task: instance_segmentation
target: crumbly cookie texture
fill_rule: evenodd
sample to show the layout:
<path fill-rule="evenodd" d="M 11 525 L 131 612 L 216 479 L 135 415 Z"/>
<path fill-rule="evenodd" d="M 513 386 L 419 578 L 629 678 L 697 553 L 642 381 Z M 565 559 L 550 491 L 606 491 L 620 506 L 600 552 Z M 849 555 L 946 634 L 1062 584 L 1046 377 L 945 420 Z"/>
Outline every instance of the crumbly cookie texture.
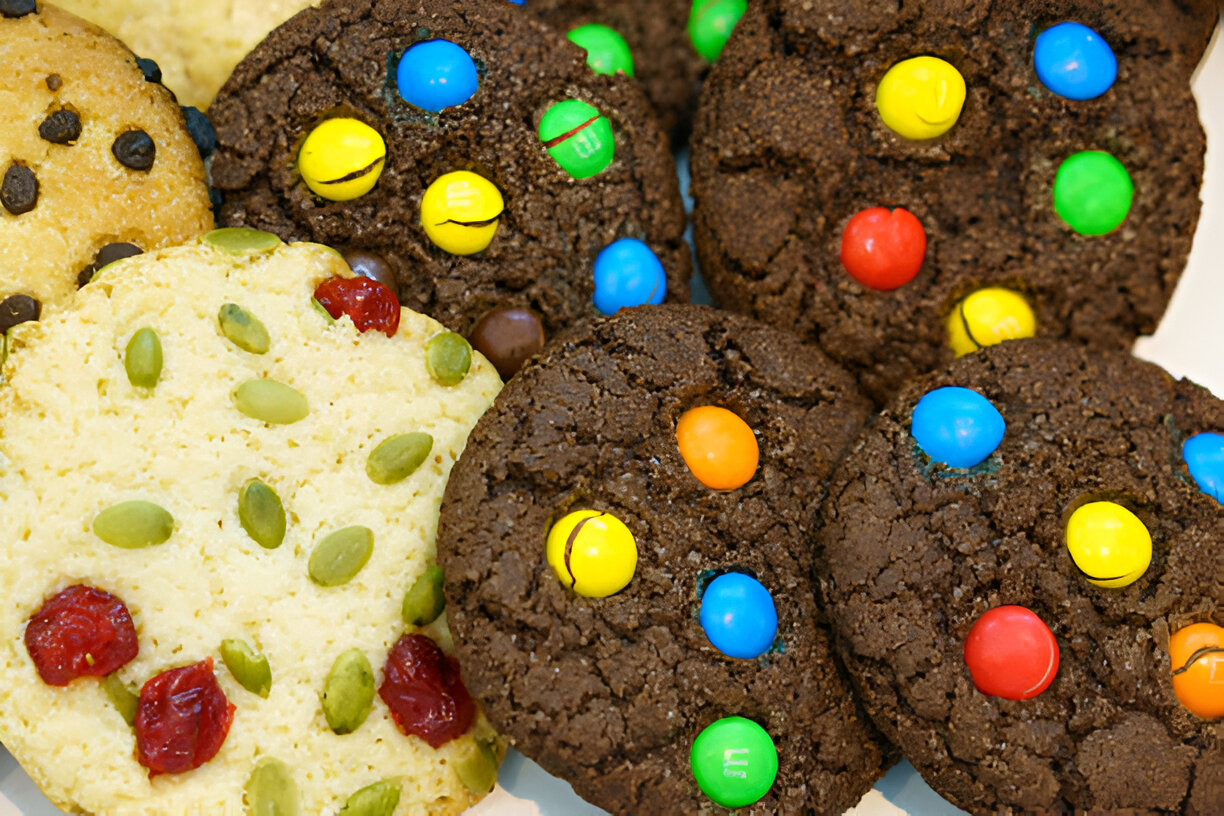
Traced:
<path fill-rule="evenodd" d="M 404 310 L 393 338 L 373 329 L 361 335 L 347 316 L 333 322 L 310 302 L 319 282 L 353 274 L 335 252 L 317 245 L 297 244 L 230 252 L 213 245 L 211 233 L 195 244 L 146 254 L 109 267 L 73 301 L 73 308 L 11 330 L 0 395 L 0 516 L 6 519 L 0 582 L 0 737 L 48 796 L 67 811 L 104 814 L 243 813 L 243 789 L 257 760 L 273 756 L 291 769 L 303 813 L 334 814 L 355 790 L 389 777 L 401 783 L 399 814 L 454 814 L 479 799 L 457 776 L 458 757 L 476 741 L 497 745 L 481 714 L 469 732 L 437 749 L 398 730 L 380 697 L 363 725 L 344 737 L 330 731 L 319 703 L 325 680 L 340 653 L 360 648 L 381 683 L 389 647 L 412 628 L 400 619 L 405 591 L 435 562 L 434 539 L 443 487 L 473 425 L 500 389 L 499 375 L 477 354 L 461 383 L 443 387 L 427 370 L 425 343 L 444 329 L 428 317 Z M 116 674 L 132 688 L 165 670 L 213 657 L 215 677 L 235 711 L 228 735 L 215 757 L 195 770 L 151 778 L 135 757 L 135 737 L 95 678 L 84 677 L 58 688 L 42 683 L 22 640 L 27 621 L 49 595 L 82 582 L 101 588 L 126 602 L 138 632 L 139 655 Z M 124 550 L 100 540 L 93 523 L 102 510 L 130 499 L 155 503 L 173 515 L 173 531 L 164 544 Z M 352 524 L 373 532 L 373 552 L 365 566 L 343 586 L 321 587 L 308 574 L 308 562 L 323 536 Z M 305 417 L 290 424 L 266 424 L 237 411 L 234 389 L 255 378 L 272 378 L 301 392 L 309 408 Z M 265 550 L 245 532 L 238 515 L 238 490 L 255 477 L 276 491 L 288 516 L 281 546 Z M 417 432 L 432 435 L 432 451 L 415 472 L 395 484 L 376 484 L 366 472 L 371 451 L 389 436 Z M 243 688 L 223 665 L 218 645 L 229 638 L 243 639 L 267 656 L 273 681 L 266 700 Z M 154 388 L 132 386 L 125 368 L 125 350 L 135 331 L 150 327 L 159 337 L 165 363 Z M 270 345 L 263 355 L 240 349 L 220 326 L 220 310 L 235 303 L 265 326 Z M 449 652 L 453 646 L 443 617 L 421 630 Z"/>
<path fill-rule="evenodd" d="M 0 17 L 0 59 L 6 78 L 0 89 L 0 177 L 6 178 L 5 206 L 0 207 L 0 302 L 14 295 L 26 295 L 44 304 L 59 304 L 77 289 L 82 271 L 96 262 L 98 252 L 108 244 L 129 243 L 146 251 L 187 241 L 212 227 L 212 216 L 202 160 L 171 94 L 159 84 L 147 81 L 130 50 L 101 29 L 42 1 L 35 12 L 19 17 Z M 29 180 L 37 182 L 36 193 L 30 193 Z M 147 148 L 151 142 L 153 154 L 150 166 Z"/>

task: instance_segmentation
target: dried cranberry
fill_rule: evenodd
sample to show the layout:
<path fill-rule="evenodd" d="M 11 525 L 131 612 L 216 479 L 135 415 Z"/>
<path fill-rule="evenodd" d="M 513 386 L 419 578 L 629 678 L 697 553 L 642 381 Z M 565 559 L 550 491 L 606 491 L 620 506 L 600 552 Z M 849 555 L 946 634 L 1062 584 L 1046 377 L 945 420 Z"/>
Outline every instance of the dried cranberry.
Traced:
<path fill-rule="evenodd" d="M 393 338 L 397 330 L 400 319 L 400 305 L 394 293 L 384 284 L 366 277 L 343 278 L 333 277 L 318 286 L 313 295 L 334 319 L 338 319 L 343 315 L 348 315 L 361 333 L 375 328 Z"/>
<path fill-rule="evenodd" d="M 63 590 L 46 601 L 41 608 L 30 620 L 25 632 L 26 647 L 42 680 L 49 685 L 63 686 L 82 676 L 104 676 L 118 669 L 136 657 L 138 650 L 137 636 L 132 619 L 124 602 L 107 592 L 87 585 L 74 585 Z"/>
<path fill-rule="evenodd" d="M 389 707 L 394 721 L 404 734 L 420 737 L 435 749 L 469 731 L 475 716 L 476 708 L 461 678 L 459 664 L 455 659 L 444 654 L 434 641 L 420 634 L 403 635 L 390 650 L 384 670 L 384 680 L 379 689 L 379 695 Z"/>
<path fill-rule="evenodd" d="M 134 723 L 140 764 L 148 768 L 150 778 L 163 773 L 178 773 L 197 768 L 214 757 L 225 740 L 232 722 L 234 710 L 213 675 L 213 661 L 210 657 L 199 663 L 166 671 L 148 680 L 140 691 L 139 704 Z"/>

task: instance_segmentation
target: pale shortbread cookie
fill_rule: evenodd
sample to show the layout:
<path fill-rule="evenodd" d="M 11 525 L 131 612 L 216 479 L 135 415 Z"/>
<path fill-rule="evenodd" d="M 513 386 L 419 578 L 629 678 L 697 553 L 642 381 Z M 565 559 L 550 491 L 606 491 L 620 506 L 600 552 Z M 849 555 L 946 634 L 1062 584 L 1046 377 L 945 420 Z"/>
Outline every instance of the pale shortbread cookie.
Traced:
<path fill-rule="evenodd" d="M 202 160 L 171 94 L 163 86 L 146 81 L 129 49 L 95 26 L 41 1 L 35 12 L 14 18 L 0 16 L 0 63 L 5 74 L 0 91 L 0 180 L 18 166 L 8 184 L 7 203 L 0 207 L 0 302 L 13 295 L 27 295 L 45 304 L 58 304 L 78 288 L 78 277 L 107 243 L 131 243 L 145 251 L 184 242 L 212 228 L 212 216 Z M 123 133 L 142 130 L 156 146 L 152 166 L 145 171 L 122 165 L 111 148 Z M 60 144 L 72 130 L 62 120 L 57 127 L 40 128 L 49 116 L 77 116 L 80 137 Z M 9 206 L 22 210 L 30 203 L 17 178 L 29 170 L 37 182 L 37 197 L 28 210 L 14 214 Z"/>
<path fill-rule="evenodd" d="M 352 276 L 338 254 L 317 245 L 295 244 L 260 253 L 230 254 L 212 246 L 212 233 L 197 243 L 138 256 L 108 267 L 57 315 L 12 328 L 0 400 L 0 723 L 0 737 L 46 794 L 67 811 L 100 814 L 244 814 L 243 790 L 256 760 L 270 755 L 289 765 L 301 794 L 301 814 L 334 814 L 352 792 L 384 778 L 402 780 L 399 814 L 455 814 L 479 799 L 456 776 L 456 753 L 468 743 L 495 739 L 481 714 L 469 733 L 436 749 L 397 730 L 381 697 L 356 732 L 338 737 L 327 728 L 319 697 L 335 657 L 356 646 L 368 656 L 379 684 L 389 647 L 407 630 L 400 611 L 405 591 L 435 560 L 435 532 L 444 485 L 473 425 L 500 389 L 501 379 L 485 358 L 473 353 L 470 373 L 456 386 L 441 386 L 426 370 L 424 343 L 444 328 L 432 319 L 407 310 L 393 339 L 375 330 L 360 335 L 346 316 L 333 324 L 310 300 L 317 284 L 335 275 Z M 26 623 L 48 596 L 78 582 L 99 587 L 125 601 L 135 622 L 140 652 L 117 675 L 134 688 L 163 670 L 213 657 L 215 676 L 237 712 L 219 754 L 196 770 L 150 778 L 136 759 L 134 735 L 93 677 L 55 688 L 41 682 L 22 639 Z M 174 515 L 174 531 L 166 543 L 137 550 L 118 549 L 94 536 L 91 520 L 104 508 L 133 498 L 157 503 Z M 374 530 L 374 550 L 368 564 L 346 585 L 322 589 L 307 574 L 308 557 L 323 534 L 350 524 Z M 244 380 L 272 377 L 304 393 L 310 414 L 294 424 L 272 426 L 240 414 L 230 395 Z M 263 549 L 246 535 L 237 516 L 237 490 L 256 476 L 276 489 L 288 514 L 288 533 L 279 549 Z M 419 470 L 395 485 L 377 485 L 366 475 L 367 454 L 386 437 L 417 430 L 433 435 L 433 450 Z M 241 687 L 222 663 L 218 646 L 227 637 L 259 645 L 271 664 L 272 688 L 266 701 Z M 135 330 L 155 329 L 163 346 L 164 368 L 154 389 L 133 388 L 124 370 L 124 349 Z M 222 335 L 217 314 L 225 303 L 237 303 L 264 323 L 272 340 L 267 354 L 248 354 Z M 449 635 L 441 619 L 423 631 L 450 651 Z"/>
<path fill-rule="evenodd" d="M 162 69 L 165 84 L 175 92 L 182 103 L 204 108 L 210 103 L 235 66 L 267 33 L 302 9 L 319 4 L 310 0 L 59 0 L 62 6 L 112 32 L 142 56 L 154 58 Z"/>

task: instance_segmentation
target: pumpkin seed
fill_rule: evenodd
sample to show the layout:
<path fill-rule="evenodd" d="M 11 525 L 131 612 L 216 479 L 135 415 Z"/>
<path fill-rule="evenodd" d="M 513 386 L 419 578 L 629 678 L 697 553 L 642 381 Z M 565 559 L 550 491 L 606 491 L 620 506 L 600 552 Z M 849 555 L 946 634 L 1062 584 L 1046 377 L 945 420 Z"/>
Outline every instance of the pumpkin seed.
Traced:
<path fill-rule="evenodd" d="M 264 757 L 257 762 L 245 786 L 248 816 L 297 816 L 299 812 L 298 792 L 288 767 L 281 761 L 271 757 Z"/>
<path fill-rule="evenodd" d="M 403 600 L 401 612 L 405 624 L 420 627 L 433 622 L 443 611 L 445 604 L 443 589 L 444 572 L 438 565 L 432 565 L 418 578 L 407 592 Z"/>
<path fill-rule="evenodd" d="M 241 255 L 265 252 L 276 248 L 283 243 L 279 237 L 270 233 L 246 228 L 219 228 L 206 233 L 203 237 L 203 241 L 219 250 L 230 254 Z"/>
<path fill-rule="evenodd" d="M 330 533 L 316 546 L 308 562 L 308 573 L 315 583 L 325 587 L 339 586 L 351 580 L 367 563 L 373 551 L 374 535 L 369 528 L 362 526 L 350 526 Z"/>
<path fill-rule="evenodd" d="M 265 699 L 268 697 L 272 683 L 272 677 L 269 662 L 265 656 L 240 639 L 227 639 L 222 641 L 219 650 L 224 663 L 237 682 L 245 689 Z"/>
<path fill-rule="evenodd" d="M 236 408 L 245 415 L 254 419 L 271 424 L 290 424 L 305 418 L 309 413 L 309 406 L 304 395 L 292 387 L 271 379 L 253 379 L 244 383 L 235 390 L 232 397 Z"/>
<path fill-rule="evenodd" d="M 367 459 L 366 470 L 368 477 L 377 484 L 388 485 L 402 481 L 418 469 L 431 452 L 434 440 L 430 434 L 418 432 L 395 435 L 384 440 L 372 450 Z"/>
<path fill-rule="evenodd" d="M 432 377 L 441 385 L 451 386 L 458 384 L 466 377 L 471 365 L 471 347 L 467 340 L 457 333 L 446 331 L 432 337 L 425 345 L 426 367 Z"/>
<path fill-rule="evenodd" d="M 240 489 L 238 497 L 238 514 L 241 525 L 251 539 L 266 549 L 275 549 L 282 544 L 286 530 L 286 515 L 281 500 L 272 488 L 258 479 L 251 479 Z"/>
<path fill-rule="evenodd" d="M 328 324 L 332 325 L 336 323 L 336 319 L 332 316 L 318 299 L 312 297 L 311 301 L 312 307 L 323 316 Z"/>
<path fill-rule="evenodd" d="M 322 699 L 322 709 L 328 725 L 335 734 L 342 735 L 352 733 L 365 721 L 371 710 L 375 693 L 374 674 L 369 660 L 360 649 L 355 648 L 342 653 L 335 661 L 326 679 Z"/>
<path fill-rule="evenodd" d="M 136 387 L 153 388 L 158 383 L 163 366 L 163 355 L 159 337 L 153 329 L 145 327 L 135 332 L 125 348 L 124 367 L 130 383 Z"/>
<path fill-rule="evenodd" d="M 139 696 L 118 678 L 117 673 L 112 672 L 103 679 L 102 684 L 103 689 L 111 703 L 129 726 L 133 726 L 139 703 Z"/>
<path fill-rule="evenodd" d="M 496 754 L 491 744 L 472 738 L 467 738 L 457 746 L 452 761 L 455 772 L 464 786 L 473 793 L 482 794 L 490 792 L 496 783 L 498 772 L 498 763 Z"/>
<path fill-rule="evenodd" d="M 249 312 L 236 304 L 226 302 L 219 311 L 218 319 L 221 330 L 225 337 L 242 350 L 255 354 L 264 354 L 269 350 L 270 344 L 269 334 L 264 324 Z"/>
<path fill-rule="evenodd" d="M 401 793 L 400 783 L 390 780 L 384 780 L 358 790 L 347 799 L 337 816 L 391 816 L 398 805 Z"/>
<path fill-rule="evenodd" d="M 137 549 L 161 544 L 168 540 L 173 532 L 174 520 L 171 514 L 158 505 L 145 501 L 135 500 L 112 505 L 95 516 L 92 527 L 94 534 L 106 543 L 125 549 Z"/>

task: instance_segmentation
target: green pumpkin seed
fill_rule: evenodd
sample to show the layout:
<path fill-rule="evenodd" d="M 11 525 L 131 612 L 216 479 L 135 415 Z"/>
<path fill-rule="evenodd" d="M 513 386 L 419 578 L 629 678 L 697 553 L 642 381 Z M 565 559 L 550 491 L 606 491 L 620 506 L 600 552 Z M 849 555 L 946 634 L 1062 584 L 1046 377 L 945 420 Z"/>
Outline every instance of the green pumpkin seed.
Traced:
<path fill-rule="evenodd" d="M 352 733 L 365 721 L 372 708 L 375 691 L 374 674 L 369 660 L 361 650 L 355 648 L 342 653 L 335 661 L 326 679 L 322 699 L 322 709 L 328 725 L 335 734 L 342 735 Z"/>
<path fill-rule="evenodd" d="M 391 816 L 398 804 L 401 794 L 400 783 L 390 780 L 383 780 L 361 789 L 350 796 L 336 816 Z"/>
<path fill-rule="evenodd" d="M 216 249 L 230 254 L 241 255 L 265 252 L 276 248 L 283 243 L 279 237 L 270 233 L 246 228 L 219 228 L 206 233 L 203 237 L 203 241 Z"/>
<path fill-rule="evenodd" d="M 308 572 L 311 579 L 320 586 L 331 587 L 342 585 L 352 579 L 367 563 L 373 551 L 374 537 L 373 532 L 365 526 L 350 526 L 330 533 L 315 547 L 308 562 Z"/>
<path fill-rule="evenodd" d="M 248 311 L 233 303 L 225 303 L 219 311 L 218 319 L 221 330 L 225 337 L 242 350 L 255 354 L 264 354 L 269 350 L 270 344 L 269 334 L 264 324 Z"/>
<path fill-rule="evenodd" d="M 467 340 L 457 333 L 446 331 L 432 337 L 425 345 L 426 367 L 432 377 L 441 385 L 452 386 L 461 382 L 470 370 L 472 349 Z"/>
<path fill-rule="evenodd" d="M 152 328 L 142 328 L 133 334 L 125 349 L 124 366 L 129 382 L 136 387 L 153 388 L 158 383 L 163 365 L 162 348 L 157 334 Z"/>
<path fill-rule="evenodd" d="M 497 782 L 498 764 L 496 753 L 490 744 L 469 737 L 457 746 L 452 761 L 452 766 L 463 785 L 473 793 L 482 794 L 489 793 Z"/>
<path fill-rule="evenodd" d="M 92 527 L 95 535 L 106 543 L 125 549 L 135 549 L 162 544 L 171 537 L 174 525 L 173 516 L 160 506 L 149 502 L 136 500 L 119 503 L 102 511 L 94 518 Z"/>
<path fill-rule="evenodd" d="M 298 792 L 289 769 L 283 762 L 271 757 L 264 757 L 257 762 L 245 786 L 248 816 L 297 816 L 299 812 Z"/>
<path fill-rule="evenodd" d="M 437 619 L 445 607 L 443 588 L 444 572 L 438 565 L 432 565 L 414 583 L 404 596 L 401 612 L 405 624 L 418 627 L 427 625 Z"/>
<path fill-rule="evenodd" d="M 418 469 L 432 451 L 433 437 L 427 433 L 415 432 L 390 437 L 384 440 L 371 451 L 367 460 L 366 471 L 369 478 L 378 485 L 389 485 L 402 481 Z"/>
<path fill-rule="evenodd" d="M 294 388 L 271 379 L 254 379 L 244 383 L 235 390 L 232 397 L 236 408 L 245 415 L 254 419 L 271 424 L 290 424 L 305 418 L 309 413 L 309 407 L 305 396 Z"/>
<path fill-rule="evenodd" d="M 219 650 L 224 663 L 237 682 L 245 689 L 265 699 L 268 697 L 272 683 L 272 677 L 269 662 L 265 656 L 240 639 L 227 639 L 222 641 Z"/>
<path fill-rule="evenodd" d="M 320 301 L 313 297 L 311 301 L 313 308 L 321 314 L 329 325 L 332 325 L 336 323 L 336 319 L 330 314 Z"/>
<path fill-rule="evenodd" d="M 117 673 L 112 672 L 103 679 L 102 684 L 103 689 L 111 703 L 129 726 L 133 726 L 139 703 L 139 696 L 118 678 Z"/>
<path fill-rule="evenodd" d="M 252 479 L 241 488 L 238 495 L 238 514 L 241 525 L 251 539 L 265 549 L 275 549 L 282 544 L 286 530 L 286 515 L 281 500 L 272 488 L 258 479 Z"/>

